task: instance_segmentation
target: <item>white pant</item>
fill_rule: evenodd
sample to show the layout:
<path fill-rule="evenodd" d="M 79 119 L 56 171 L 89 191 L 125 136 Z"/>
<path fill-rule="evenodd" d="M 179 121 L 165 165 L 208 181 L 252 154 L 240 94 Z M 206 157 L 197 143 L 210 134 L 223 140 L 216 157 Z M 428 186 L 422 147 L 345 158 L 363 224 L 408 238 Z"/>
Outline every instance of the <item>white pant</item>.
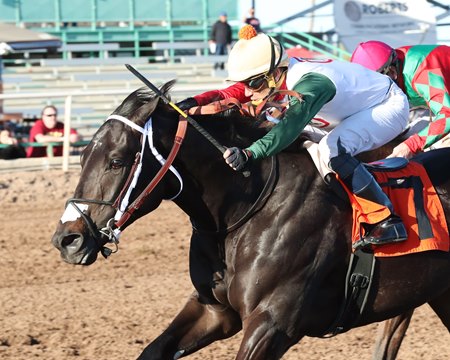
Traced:
<path fill-rule="evenodd" d="M 390 90 L 385 100 L 380 104 L 372 108 L 353 115 L 345 119 L 333 129 L 328 132 L 308 126 L 305 128 L 305 132 L 309 135 L 312 141 L 305 141 L 304 146 L 310 154 L 323 179 L 328 174 L 333 172 L 329 167 L 329 162 L 331 158 L 338 155 L 338 140 L 347 153 L 353 156 L 365 151 L 373 150 L 384 145 L 402 133 L 406 128 L 408 124 L 409 110 L 409 105 L 406 97 L 400 89 L 394 84 Z"/>
<path fill-rule="evenodd" d="M 338 142 L 348 154 L 354 156 L 362 152 L 369 151 L 380 147 L 392 140 L 403 132 L 408 125 L 409 105 L 406 97 L 398 86 L 392 84 L 391 88 L 383 102 L 371 108 L 352 115 L 344 120 L 319 141 L 319 150 L 323 163 L 328 164 L 330 159 L 339 155 Z M 349 101 L 357 101 L 357 99 L 349 99 Z"/>

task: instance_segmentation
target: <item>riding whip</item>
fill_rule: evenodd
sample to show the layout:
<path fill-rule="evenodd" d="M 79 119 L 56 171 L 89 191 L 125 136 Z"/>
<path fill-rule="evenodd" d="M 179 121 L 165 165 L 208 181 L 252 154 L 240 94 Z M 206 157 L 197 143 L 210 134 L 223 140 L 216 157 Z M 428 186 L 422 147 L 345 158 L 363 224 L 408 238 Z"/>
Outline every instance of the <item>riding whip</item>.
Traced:
<path fill-rule="evenodd" d="M 202 127 L 193 119 L 185 112 L 173 103 L 154 85 L 137 70 L 133 66 L 129 64 L 124 64 L 130 72 L 131 72 L 147 86 L 153 91 L 160 97 L 164 100 L 164 102 L 168 104 L 173 108 L 182 116 L 208 140 L 223 154 L 227 148 L 222 145 L 215 139 Z"/>
<path fill-rule="evenodd" d="M 227 148 L 219 143 L 217 140 L 202 127 L 191 117 L 172 102 L 153 84 L 144 76 L 136 69 L 130 64 L 125 64 L 126 68 L 136 76 L 140 80 L 154 92 L 160 97 L 161 97 L 166 104 L 168 104 L 178 112 L 182 116 L 201 134 L 223 154 Z M 250 171 L 243 171 L 244 176 L 247 177 L 250 175 Z"/>

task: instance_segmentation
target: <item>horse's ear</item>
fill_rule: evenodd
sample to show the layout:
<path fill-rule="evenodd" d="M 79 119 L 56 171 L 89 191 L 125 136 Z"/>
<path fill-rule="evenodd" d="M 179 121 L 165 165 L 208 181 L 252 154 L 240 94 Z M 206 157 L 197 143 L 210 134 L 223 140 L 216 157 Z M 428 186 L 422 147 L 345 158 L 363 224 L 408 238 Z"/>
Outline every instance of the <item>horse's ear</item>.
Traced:
<path fill-rule="evenodd" d="M 153 100 L 148 102 L 144 104 L 133 114 L 133 118 L 134 118 L 136 123 L 141 126 L 143 127 L 147 121 L 148 119 L 155 109 L 159 101 L 159 98 L 154 98 Z"/>
<path fill-rule="evenodd" d="M 133 118 L 134 118 L 136 123 L 141 126 L 144 126 L 146 122 L 155 109 L 158 104 L 160 100 L 160 96 L 156 96 L 149 101 L 140 106 L 138 110 L 133 114 Z M 172 80 L 161 86 L 160 90 L 163 95 L 170 99 L 169 92 L 173 85 L 175 84 L 176 80 Z M 142 91 L 144 90 L 148 91 L 148 89 L 143 88 L 139 90 L 144 94 L 149 94 Z"/>
<path fill-rule="evenodd" d="M 160 90 L 164 95 L 168 97 L 168 94 L 169 92 L 176 82 L 176 79 L 172 79 L 174 80 L 169 81 L 163 85 L 160 89 Z"/>

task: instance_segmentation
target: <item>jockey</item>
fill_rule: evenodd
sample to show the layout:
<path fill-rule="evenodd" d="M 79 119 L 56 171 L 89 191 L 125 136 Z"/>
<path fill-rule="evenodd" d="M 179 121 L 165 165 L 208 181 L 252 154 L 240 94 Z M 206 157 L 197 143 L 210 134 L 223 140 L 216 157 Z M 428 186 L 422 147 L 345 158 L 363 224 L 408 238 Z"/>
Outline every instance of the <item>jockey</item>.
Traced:
<path fill-rule="evenodd" d="M 411 106 L 428 106 L 434 115 L 433 121 L 425 128 L 418 133 L 413 135 L 394 149 L 392 156 L 399 156 L 408 158 L 430 146 L 445 136 L 450 130 L 450 96 L 449 92 L 450 80 L 450 47 L 442 45 L 419 45 L 402 47 L 395 50 L 385 43 L 378 41 L 367 41 L 359 44 L 353 53 L 351 61 L 362 65 L 370 69 L 387 75 L 397 83 L 407 96 Z"/>
<path fill-rule="evenodd" d="M 378 245 L 405 240 L 407 237 L 406 230 L 400 218 L 394 214 L 391 202 L 369 172 L 354 156 L 360 153 L 377 148 L 385 144 L 403 132 L 408 122 L 408 103 L 405 95 L 389 78 L 355 64 L 330 60 L 310 60 L 298 58 L 289 59 L 281 44 L 275 39 L 265 34 L 257 34 L 251 26 L 247 25 L 240 32 L 240 39 L 231 50 L 228 61 L 229 80 L 236 83 L 223 90 L 211 91 L 186 99 L 178 104 L 184 109 L 233 96 L 241 101 L 258 101 L 272 94 L 275 90 L 284 89 L 293 90 L 302 95 L 302 100 L 293 97 L 282 119 L 263 137 L 245 149 L 228 148 L 223 155 L 226 162 L 235 170 L 242 170 L 248 160 L 255 161 L 275 154 L 286 148 L 297 138 L 308 123 L 317 115 L 322 118 L 336 122 L 337 126 L 321 139 L 318 145 L 320 155 L 328 166 L 327 174 L 323 174 L 326 181 L 331 173 L 336 173 L 356 199 L 364 203 L 369 202 L 377 207 L 377 214 L 363 239 L 367 243 Z"/>

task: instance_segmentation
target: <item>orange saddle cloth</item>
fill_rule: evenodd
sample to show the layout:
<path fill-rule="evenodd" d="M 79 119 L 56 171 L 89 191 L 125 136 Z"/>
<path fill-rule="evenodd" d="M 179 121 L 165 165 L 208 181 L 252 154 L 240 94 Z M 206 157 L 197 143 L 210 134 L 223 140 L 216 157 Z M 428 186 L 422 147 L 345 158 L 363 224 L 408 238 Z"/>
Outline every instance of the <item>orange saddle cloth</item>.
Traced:
<path fill-rule="evenodd" d="M 449 234 L 443 207 L 432 183 L 424 167 L 416 162 L 410 161 L 407 166 L 399 170 L 387 171 L 372 171 L 374 177 L 391 200 L 396 214 L 400 216 L 404 223 L 408 234 L 408 239 L 402 242 L 373 247 L 375 256 L 381 257 L 396 256 L 431 250 L 449 251 Z M 350 195 L 353 212 L 352 242 L 358 241 L 361 235 L 362 223 L 372 224 L 386 218 L 386 208 L 382 208 L 378 205 Z"/>

